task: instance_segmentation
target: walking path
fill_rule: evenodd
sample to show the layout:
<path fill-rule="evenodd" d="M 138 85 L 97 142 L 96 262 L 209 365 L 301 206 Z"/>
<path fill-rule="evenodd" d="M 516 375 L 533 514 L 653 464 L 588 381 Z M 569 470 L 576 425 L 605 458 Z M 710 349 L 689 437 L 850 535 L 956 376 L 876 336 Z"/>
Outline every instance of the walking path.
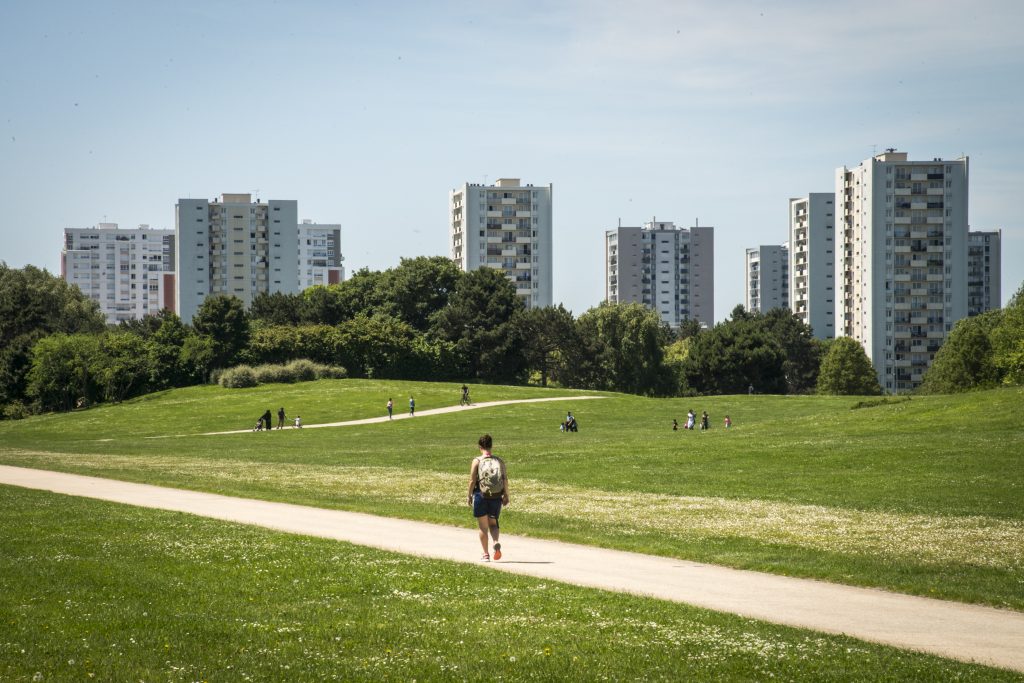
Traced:
<path fill-rule="evenodd" d="M 349 426 L 379 423 L 412 418 L 491 407 L 527 403 L 538 403 L 558 401 L 571 401 L 603 399 L 605 396 L 586 396 L 572 396 L 526 399 L 504 400 L 438 408 L 419 411 L 414 416 L 404 412 L 396 412 L 393 418 L 385 416 L 337 422 L 303 425 L 302 429 Z M 246 429 L 205 433 L 200 435 L 219 435 L 251 432 L 252 428 Z"/>
<path fill-rule="evenodd" d="M 685 603 L 772 622 L 850 636 L 907 649 L 1024 672 L 1024 613 L 728 568 L 685 561 L 502 534 L 505 560 L 480 567 Z M 466 528 L 460 528 L 266 501 L 247 499 L 26 468 L 0 466 L 0 483 L 159 509 L 177 511 L 295 533 L 334 539 L 402 553 L 463 562 L 476 559 L 480 551 L 475 527 L 467 514 Z"/>

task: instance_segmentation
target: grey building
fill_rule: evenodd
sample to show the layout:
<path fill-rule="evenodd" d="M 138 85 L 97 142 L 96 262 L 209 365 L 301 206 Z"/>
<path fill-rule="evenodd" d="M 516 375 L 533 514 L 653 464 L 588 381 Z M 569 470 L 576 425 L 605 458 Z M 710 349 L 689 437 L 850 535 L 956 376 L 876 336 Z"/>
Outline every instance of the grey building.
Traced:
<path fill-rule="evenodd" d="M 994 231 L 970 231 L 968 237 L 968 248 L 967 297 L 968 315 L 972 316 L 1001 307 L 1001 230 Z"/>
<path fill-rule="evenodd" d="M 810 327 L 814 336 L 820 339 L 829 339 L 835 336 L 836 291 L 835 286 L 835 193 L 809 193 L 806 197 L 789 199 L 789 264 L 790 285 L 789 304 L 794 314 Z"/>
<path fill-rule="evenodd" d="M 789 248 L 787 243 L 782 245 L 761 245 L 756 248 L 747 248 L 745 259 L 746 272 L 745 293 L 745 308 L 749 311 L 766 312 L 774 308 L 789 308 L 790 301 L 789 296 L 790 285 L 789 268 Z"/>

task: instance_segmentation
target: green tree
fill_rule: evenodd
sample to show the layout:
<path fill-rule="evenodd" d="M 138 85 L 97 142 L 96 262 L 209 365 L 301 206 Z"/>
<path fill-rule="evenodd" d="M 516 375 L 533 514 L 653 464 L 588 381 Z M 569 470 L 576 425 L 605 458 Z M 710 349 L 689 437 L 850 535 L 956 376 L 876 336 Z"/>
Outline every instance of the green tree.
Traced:
<path fill-rule="evenodd" d="M 656 312 L 639 304 L 617 304 L 603 303 L 581 315 L 577 322 L 577 335 L 584 343 L 580 347 L 587 358 L 576 357 L 578 380 L 589 383 L 593 387 L 646 395 L 665 395 L 673 390 L 675 382 L 663 362 L 663 350 L 671 334 Z"/>
<path fill-rule="evenodd" d="M 20 269 L 10 268 L 0 261 L 0 404 L 25 397 L 27 377 L 31 362 L 31 350 L 38 340 L 57 331 L 70 334 L 101 332 L 105 327 L 105 321 L 96 303 L 89 299 L 76 287 L 42 269 L 30 265 Z"/>
<path fill-rule="evenodd" d="M 561 305 L 557 306 L 534 308 L 523 311 L 515 320 L 519 336 L 523 341 L 528 370 L 540 372 L 542 386 L 547 386 L 548 377 L 553 368 L 557 375 L 559 362 L 577 342 L 575 322 L 571 313 Z"/>
<path fill-rule="evenodd" d="M 788 309 L 773 308 L 758 319 L 767 331 L 778 343 L 785 353 L 786 358 L 783 364 L 783 371 L 787 393 L 809 393 L 815 390 L 819 370 L 821 362 L 820 347 L 815 341 L 810 326 L 801 321 L 797 316 Z"/>
<path fill-rule="evenodd" d="M 733 319 L 723 322 L 691 339 L 688 355 L 682 366 L 686 384 L 697 392 L 705 394 L 731 394 L 746 393 L 749 386 L 753 385 L 759 393 L 783 394 L 787 391 L 785 368 L 786 354 L 780 343 L 766 328 L 760 316 L 748 313 L 738 306 Z"/>
<path fill-rule="evenodd" d="M 213 342 L 211 363 L 213 368 L 227 368 L 233 364 L 241 351 L 247 346 L 249 338 L 249 325 L 242 301 L 237 298 L 220 295 L 207 296 L 194 316 L 192 324 L 194 331 L 199 335 L 207 338 Z"/>
<path fill-rule="evenodd" d="M 30 368 L 27 374 L 27 395 L 33 399 L 41 410 L 71 410 L 81 398 L 90 403 L 97 401 L 101 394 L 92 371 L 101 353 L 98 336 L 91 334 L 74 334 L 56 333 L 39 340 L 31 350 Z"/>
<path fill-rule="evenodd" d="M 881 393 L 881 388 L 878 382 L 877 375 L 860 343 L 849 337 L 840 337 L 833 342 L 822 362 L 819 374 L 817 388 L 819 394 L 844 395 L 877 395 Z"/>
<path fill-rule="evenodd" d="M 109 332 L 100 338 L 98 352 L 92 360 L 90 371 L 105 401 L 121 401 L 132 396 L 144 393 L 148 390 L 151 377 L 151 369 L 147 353 L 146 343 L 139 335 L 128 332 Z"/>
<path fill-rule="evenodd" d="M 513 323 L 514 316 L 522 310 L 524 305 L 513 286 L 501 271 L 484 267 L 464 274 L 459 280 L 447 306 L 435 315 L 431 330 L 434 336 L 454 344 L 456 356 L 460 363 L 461 376 L 478 378 L 490 381 L 518 381 L 522 379 L 526 365 L 522 342 Z"/>
<path fill-rule="evenodd" d="M 382 274 L 375 290 L 376 300 L 382 311 L 388 312 L 420 331 L 427 330 L 434 315 L 446 307 L 462 275 L 457 265 L 449 258 L 438 256 L 432 257 L 403 258 L 397 268 L 389 269 Z"/>
<path fill-rule="evenodd" d="M 190 334 L 188 329 L 174 312 L 165 309 L 155 316 L 151 316 L 158 324 L 156 328 L 146 340 L 145 354 L 150 366 L 150 385 L 155 390 L 188 385 L 191 379 L 190 374 L 182 355 L 186 340 Z"/>
<path fill-rule="evenodd" d="M 1002 320 L 1002 310 L 993 310 L 974 317 L 959 320 L 935 356 L 925 375 L 920 389 L 921 393 L 953 393 L 998 386 L 1002 374 L 995 364 L 991 339 L 992 331 Z"/>
<path fill-rule="evenodd" d="M 993 362 L 1002 375 L 1002 381 L 1007 384 L 1019 385 L 1024 384 L 1024 285 L 1023 283 L 1009 303 L 1004 309 L 1000 322 L 992 331 L 991 340 L 993 351 Z"/>
<path fill-rule="evenodd" d="M 304 299 L 303 294 L 296 294 L 277 292 L 271 293 L 261 292 L 254 297 L 249 308 L 248 316 L 251 321 L 259 321 L 273 325 L 292 325 L 299 324 L 302 318 Z"/>

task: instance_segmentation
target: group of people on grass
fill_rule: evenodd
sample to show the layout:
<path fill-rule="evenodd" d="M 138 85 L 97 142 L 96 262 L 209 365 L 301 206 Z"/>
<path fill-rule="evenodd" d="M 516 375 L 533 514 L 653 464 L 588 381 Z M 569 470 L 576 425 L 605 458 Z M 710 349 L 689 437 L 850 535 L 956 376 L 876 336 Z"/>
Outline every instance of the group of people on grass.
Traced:
<path fill-rule="evenodd" d="M 272 418 L 271 411 L 268 409 L 258 420 L 252 431 L 270 431 L 272 428 Z M 284 407 L 280 407 L 277 414 L 278 418 L 277 429 L 283 429 L 286 423 L 286 415 Z M 293 428 L 302 428 L 302 423 L 301 416 L 297 415 L 292 421 Z"/>
<path fill-rule="evenodd" d="M 686 430 L 693 430 L 696 426 L 696 414 L 691 408 L 688 412 L 686 421 L 683 427 Z M 700 420 L 700 431 L 706 431 L 710 429 L 710 420 L 708 412 L 706 410 L 702 412 Z M 732 422 L 730 416 L 726 415 L 723 422 L 726 429 L 731 428 Z M 679 428 L 678 420 L 672 419 L 672 430 L 676 432 Z"/>

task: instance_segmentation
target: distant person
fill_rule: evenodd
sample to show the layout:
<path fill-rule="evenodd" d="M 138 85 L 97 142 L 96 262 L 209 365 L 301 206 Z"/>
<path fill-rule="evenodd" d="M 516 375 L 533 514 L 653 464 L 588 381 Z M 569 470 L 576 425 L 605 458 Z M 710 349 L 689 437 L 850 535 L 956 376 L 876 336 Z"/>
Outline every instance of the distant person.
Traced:
<path fill-rule="evenodd" d="M 302 423 L 301 416 L 297 415 L 294 420 L 294 428 L 302 428 Z"/>
<path fill-rule="evenodd" d="M 730 428 L 732 423 L 730 418 L 727 414 L 724 419 L 724 426 L 727 430 Z"/>
<path fill-rule="evenodd" d="M 410 416 L 414 416 L 415 412 L 415 402 L 414 397 L 410 396 L 409 403 L 409 412 Z"/>
<path fill-rule="evenodd" d="M 286 417 L 284 408 L 280 406 L 278 413 L 278 420 L 277 429 L 279 430 L 283 429 L 285 422 Z"/>
<path fill-rule="evenodd" d="M 392 398 L 389 397 L 386 407 L 387 409 L 389 420 L 393 419 L 393 406 L 394 406 Z"/>
<path fill-rule="evenodd" d="M 566 427 L 566 431 L 571 432 L 578 432 L 578 424 L 575 418 L 569 410 L 565 423 Z"/>
<path fill-rule="evenodd" d="M 753 395 L 754 393 L 754 388 L 753 384 L 750 384 L 748 388 L 748 395 Z"/>
<path fill-rule="evenodd" d="M 270 431 L 272 428 L 272 415 L 270 410 L 268 408 L 261 418 L 261 421 L 264 423 L 266 431 Z"/>
<path fill-rule="evenodd" d="M 705 431 L 709 430 L 710 426 L 709 421 L 709 416 L 706 410 L 702 412 L 701 423 L 701 431 Z"/>
<path fill-rule="evenodd" d="M 676 419 L 672 419 L 672 431 L 678 431 L 678 423 Z"/>
<path fill-rule="evenodd" d="M 258 420 L 256 424 L 254 426 L 252 430 L 254 432 L 262 431 L 263 427 L 263 420 L 262 415 Z"/>
<path fill-rule="evenodd" d="M 470 405 L 469 390 L 467 386 L 463 385 L 461 389 L 462 392 L 460 400 L 460 405 Z"/>
<path fill-rule="evenodd" d="M 472 460 L 469 482 L 468 502 L 478 523 L 479 539 L 483 550 L 482 561 L 487 562 L 492 559 L 488 546 L 488 534 L 493 540 L 493 560 L 501 560 L 502 552 L 499 537 L 500 530 L 498 521 L 502 506 L 506 506 L 510 503 L 506 465 L 502 459 L 492 454 L 492 437 L 486 433 L 478 441 L 480 455 Z"/>
<path fill-rule="evenodd" d="M 695 425 L 696 415 L 692 409 L 690 409 L 687 414 L 687 421 L 684 429 L 693 430 Z"/>

